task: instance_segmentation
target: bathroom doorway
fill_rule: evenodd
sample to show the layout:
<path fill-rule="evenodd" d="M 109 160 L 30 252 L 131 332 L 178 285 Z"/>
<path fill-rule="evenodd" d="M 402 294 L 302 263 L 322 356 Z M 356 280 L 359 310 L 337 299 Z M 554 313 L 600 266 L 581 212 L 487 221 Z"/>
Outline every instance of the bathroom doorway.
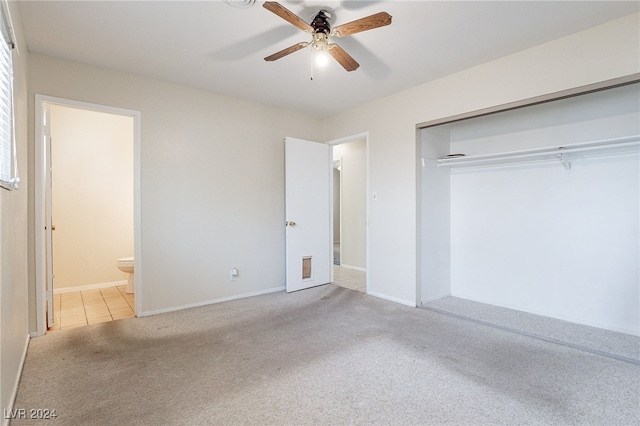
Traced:
<path fill-rule="evenodd" d="M 139 305 L 140 281 L 139 268 L 134 268 L 136 285 L 133 293 L 126 292 L 128 274 L 116 267 L 117 259 L 131 257 L 139 264 L 139 204 L 139 113 L 131 111 L 46 97 L 38 97 L 36 116 L 41 117 L 36 133 L 42 135 L 41 143 L 37 143 L 36 193 L 40 196 L 36 208 L 36 224 L 37 242 L 43 242 L 37 262 L 38 334 L 43 334 L 48 330 L 58 330 L 134 316 Z"/>
<path fill-rule="evenodd" d="M 367 135 L 365 134 L 332 142 L 332 192 L 332 204 L 333 212 L 332 216 L 333 264 L 333 282 L 338 285 L 366 293 L 367 289 L 366 279 L 367 263 L 367 222 L 368 202 L 367 198 L 368 176 L 368 162 Z"/>

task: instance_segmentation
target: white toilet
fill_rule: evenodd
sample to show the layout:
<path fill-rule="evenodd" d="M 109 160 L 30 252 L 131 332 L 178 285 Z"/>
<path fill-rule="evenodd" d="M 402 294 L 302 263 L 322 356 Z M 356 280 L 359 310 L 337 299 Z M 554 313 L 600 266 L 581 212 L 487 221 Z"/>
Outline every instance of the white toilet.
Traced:
<path fill-rule="evenodd" d="M 124 257 L 126 258 L 121 258 L 117 260 L 117 267 L 122 271 L 128 274 L 128 281 L 126 289 L 126 293 L 134 293 L 134 257 Z"/>

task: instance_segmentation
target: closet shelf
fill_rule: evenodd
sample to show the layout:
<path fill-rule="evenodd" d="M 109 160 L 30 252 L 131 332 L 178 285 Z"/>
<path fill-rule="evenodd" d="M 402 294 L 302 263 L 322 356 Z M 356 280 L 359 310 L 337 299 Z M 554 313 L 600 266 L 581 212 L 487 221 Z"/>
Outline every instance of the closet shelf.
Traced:
<path fill-rule="evenodd" d="M 565 145 L 490 154 L 467 156 L 451 156 L 437 159 L 437 166 L 442 167 L 454 167 L 515 164 L 520 163 L 556 161 L 560 161 L 568 171 L 571 167 L 571 161 L 586 155 L 613 155 L 635 153 L 640 150 L 640 135 L 633 135 L 624 137 L 601 140 Z"/>

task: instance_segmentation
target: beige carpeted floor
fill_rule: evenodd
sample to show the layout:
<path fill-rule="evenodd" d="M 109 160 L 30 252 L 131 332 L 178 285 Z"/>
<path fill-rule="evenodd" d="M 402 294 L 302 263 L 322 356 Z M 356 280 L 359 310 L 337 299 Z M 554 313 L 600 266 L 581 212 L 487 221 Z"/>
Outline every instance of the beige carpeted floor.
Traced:
<path fill-rule="evenodd" d="M 428 310 L 406 307 L 331 284 L 290 294 L 283 292 L 143 318 L 121 320 L 53 333 L 31 341 L 14 409 L 56 409 L 56 420 L 14 420 L 10 424 L 99 425 L 319 425 L 375 424 L 380 425 L 442 424 L 639 425 L 640 365 L 541 340 Z"/>

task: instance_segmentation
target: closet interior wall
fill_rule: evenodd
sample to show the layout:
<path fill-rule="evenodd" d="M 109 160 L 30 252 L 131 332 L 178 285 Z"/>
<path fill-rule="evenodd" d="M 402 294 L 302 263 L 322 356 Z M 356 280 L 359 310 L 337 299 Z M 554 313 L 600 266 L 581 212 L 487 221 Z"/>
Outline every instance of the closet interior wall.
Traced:
<path fill-rule="evenodd" d="M 568 168 L 560 161 L 528 162 L 462 167 L 438 167 L 436 159 L 451 154 L 482 155 L 633 136 L 640 134 L 640 87 L 638 83 L 575 97 L 423 129 L 421 133 L 421 155 L 424 160 L 421 176 L 421 263 L 419 292 L 423 303 L 450 295 L 639 336 L 640 182 L 638 150 L 617 152 L 575 154 Z"/>

